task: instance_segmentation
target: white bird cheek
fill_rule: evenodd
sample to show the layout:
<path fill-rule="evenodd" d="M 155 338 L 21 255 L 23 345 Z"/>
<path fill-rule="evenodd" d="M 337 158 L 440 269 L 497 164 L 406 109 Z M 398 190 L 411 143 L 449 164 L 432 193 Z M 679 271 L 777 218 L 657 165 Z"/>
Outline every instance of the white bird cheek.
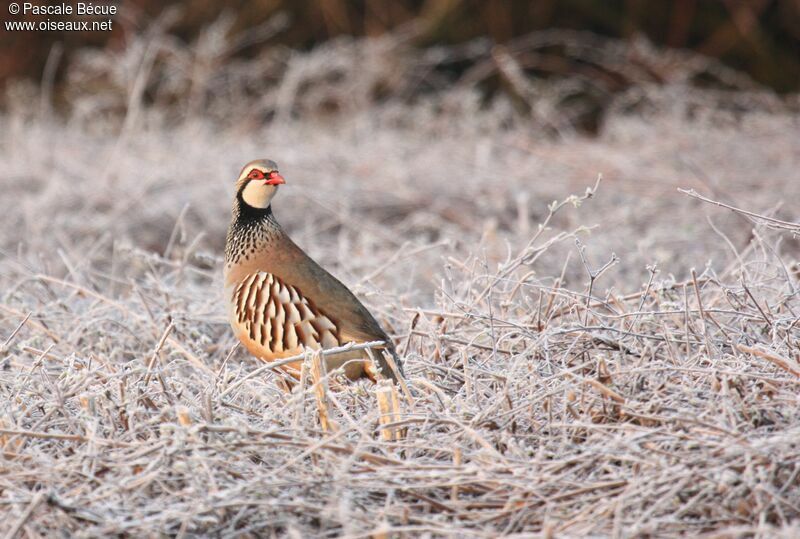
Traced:
<path fill-rule="evenodd" d="M 252 207 L 256 208 L 263 209 L 268 207 L 275 193 L 275 187 L 256 181 L 250 181 L 245 187 L 242 193 L 242 197 L 245 203 Z"/>

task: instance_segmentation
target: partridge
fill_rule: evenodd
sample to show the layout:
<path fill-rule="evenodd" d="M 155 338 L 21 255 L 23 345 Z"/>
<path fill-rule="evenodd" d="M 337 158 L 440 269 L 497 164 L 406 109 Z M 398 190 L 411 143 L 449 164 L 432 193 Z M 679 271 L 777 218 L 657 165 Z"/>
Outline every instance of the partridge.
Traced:
<path fill-rule="evenodd" d="M 352 350 L 324 356 L 328 370 L 342 366 L 349 379 L 387 377 L 396 381 L 396 374 L 382 354 L 387 351 L 393 357 L 397 370 L 402 368 L 391 340 L 371 314 L 347 287 L 320 266 L 289 238 L 273 215 L 271 204 L 279 186 L 285 183 L 275 162 L 268 160 L 255 160 L 244 166 L 237 181 L 231 221 L 226 240 L 224 279 L 229 318 L 233 331 L 251 354 L 268 363 L 300 354 L 309 349 L 329 349 L 352 343 L 383 341 L 382 348 L 372 349 L 372 356 L 377 360 L 378 370 L 366 350 Z M 298 378 L 302 361 L 296 361 L 280 367 L 289 374 Z"/>

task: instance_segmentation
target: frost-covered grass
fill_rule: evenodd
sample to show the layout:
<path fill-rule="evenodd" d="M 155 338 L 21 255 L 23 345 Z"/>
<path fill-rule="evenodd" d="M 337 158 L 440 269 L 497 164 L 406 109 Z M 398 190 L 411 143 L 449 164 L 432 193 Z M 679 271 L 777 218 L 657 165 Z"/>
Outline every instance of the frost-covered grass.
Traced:
<path fill-rule="evenodd" d="M 283 100 L 272 118 L 248 117 L 237 100 L 226 120 L 194 110 L 178 121 L 164 108 L 121 99 L 125 113 L 116 117 L 84 91 L 67 117 L 56 117 L 38 102 L 19 101 L 0 117 L 0 403 L 0 531 L 36 535 L 221 535 L 368 536 L 381 534 L 599 536 L 665 535 L 794 536 L 800 533 L 800 312 L 797 238 L 679 193 L 679 186 L 747 210 L 800 221 L 800 119 L 793 113 L 761 106 L 719 107 L 719 95 L 678 85 L 637 89 L 641 107 L 613 106 L 598 137 L 545 134 L 502 97 L 483 105 L 471 89 L 458 88 L 410 102 L 370 102 L 366 91 L 337 115 L 290 103 L 305 70 L 323 69 L 331 51 L 294 55 L 274 96 Z M 234 180 L 242 164 L 260 156 L 277 160 L 288 183 L 275 200 L 275 213 L 296 241 L 362 297 L 398 343 L 414 398 L 401 409 L 405 439 L 388 443 L 379 435 L 377 402 L 371 385 L 350 385 L 328 393 L 336 432 L 322 432 L 312 384 L 285 394 L 269 374 L 247 378 L 260 364 L 234 345 L 221 298 L 221 256 Z M 354 71 L 347 84 L 373 85 L 370 73 L 388 76 L 367 49 L 359 63 L 343 55 L 337 69 Z M 349 92 L 337 78 L 329 89 L 338 100 Z M 133 97 L 137 70 L 129 67 Z"/>

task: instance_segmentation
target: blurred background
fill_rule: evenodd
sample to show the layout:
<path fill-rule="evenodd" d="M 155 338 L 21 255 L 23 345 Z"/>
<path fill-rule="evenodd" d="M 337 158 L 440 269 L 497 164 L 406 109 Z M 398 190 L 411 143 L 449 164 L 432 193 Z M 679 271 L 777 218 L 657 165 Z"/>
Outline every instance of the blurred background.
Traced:
<path fill-rule="evenodd" d="M 624 261 L 607 273 L 608 282 L 636 286 L 650 263 L 684 276 L 687 268 L 725 259 L 751 239 L 751 223 L 681 195 L 677 188 L 693 189 L 713 199 L 796 221 L 797 209 L 781 202 L 800 197 L 800 0 L 560 0 L 523 1 L 507 0 L 290 1 L 276 0 L 195 1 L 120 0 L 111 32 L 3 31 L 0 52 L 0 104 L 4 134 L 0 151 L 9 208 L 0 217 L 4 230 L 26 230 L 31 246 L 47 243 L 54 224 L 70 249 L 87 250 L 81 239 L 111 234 L 96 262 L 105 263 L 110 245 L 124 243 L 159 253 L 176 251 L 176 225 L 203 236 L 186 235 L 191 252 L 205 252 L 205 265 L 217 265 L 228 220 L 232 181 L 242 164 L 260 156 L 276 159 L 289 181 L 276 214 L 303 246 L 347 276 L 372 274 L 373 257 L 347 256 L 352 251 L 389 258 L 409 249 L 423 250 L 377 277 L 377 290 L 393 289 L 395 279 L 410 279 L 403 289 L 430 292 L 444 254 L 477 253 L 493 264 L 526 246 L 551 201 L 582 193 L 603 174 L 600 195 L 578 213 L 564 213 L 551 222 L 552 233 L 597 225 L 598 233 L 586 247 L 593 260 L 605 260 L 615 251 Z M 576 252 L 569 242 L 536 264 L 542 273 L 584 279 L 586 270 L 573 260 L 564 270 L 563 255 Z M 67 17 L 20 15 L 12 20 L 71 20 Z M 51 221 L 43 224 L 37 212 L 43 205 L 51 209 Z M 0 237 L 0 246 L 16 247 L 17 234 Z M 366 223 L 373 234 L 360 234 Z M 713 229 L 725 230 L 726 242 Z"/>
<path fill-rule="evenodd" d="M 418 75 L 404 84 L 383 84 L 373 89 L 375 98 L 387 99 L 399 92 L 407 99 L 446 84 L 479 84 L 484 97 L 499 91 L 517 93 L 510 71 L 518 70 L 537 78 L 577 78 L 594 87 L 594 95 L 586 97 L 579 124 L 583 129 L 594 130 L 608 97 L 644 80 L 655 83 L 671 81 L 678 66 L 656 62 L 646 54 L 648 46 L 684 49 L 714 60 L 743 76 L 729 77 L 710 69 L 692 73 L 698 86 L 768 88 L 782 94 L 800 90 L 800 3 L 796 0 L 666 0 L 652 3 L 644 0 L 542 0 L 534 2 L 511 0 L 402 0 L 387 2 L 376 0 L 236 0 L 228 2 L 197 0 L 190 3 L 174 0 L 121 0 L 112 32 L 4 32 L 0 56 L 0 85 L 19 79 L 41 82 L 49 59 L 56 90 L 60 90 L 79 52 L 87 48 L 112 51 L 128 47 L 134 37 L 157 28 L 178 43 L 193 44 L 199 56 L 215 46 L 208 40 L 225 38 L 227 46 L 214 49 L 213 63 L 279 55 L 289 49 L 308 50 L 334 38 L 394 35 L 408 54 L 414 54 L 431 72 Z M 625 66 L 598 61 L 610 42 L 625 48 Z M 164 88 L 150 88 L 149 99 L 163 98 Z M 41 20 L 46 17 L 27 15 L 16 19 Z M 5 9 L 1 17 L 10 18 Z"/>

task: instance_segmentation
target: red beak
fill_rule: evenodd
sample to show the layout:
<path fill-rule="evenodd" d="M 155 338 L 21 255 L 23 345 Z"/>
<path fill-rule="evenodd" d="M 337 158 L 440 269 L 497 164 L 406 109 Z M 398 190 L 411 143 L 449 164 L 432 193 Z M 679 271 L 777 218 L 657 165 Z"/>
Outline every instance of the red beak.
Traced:
<path fill-rule="evenodd" d="M 275 172 L 271 172 L 267 174 L 266 185 L 275 185 L 286 184 L 285 180 L 279 173 Z"/>

